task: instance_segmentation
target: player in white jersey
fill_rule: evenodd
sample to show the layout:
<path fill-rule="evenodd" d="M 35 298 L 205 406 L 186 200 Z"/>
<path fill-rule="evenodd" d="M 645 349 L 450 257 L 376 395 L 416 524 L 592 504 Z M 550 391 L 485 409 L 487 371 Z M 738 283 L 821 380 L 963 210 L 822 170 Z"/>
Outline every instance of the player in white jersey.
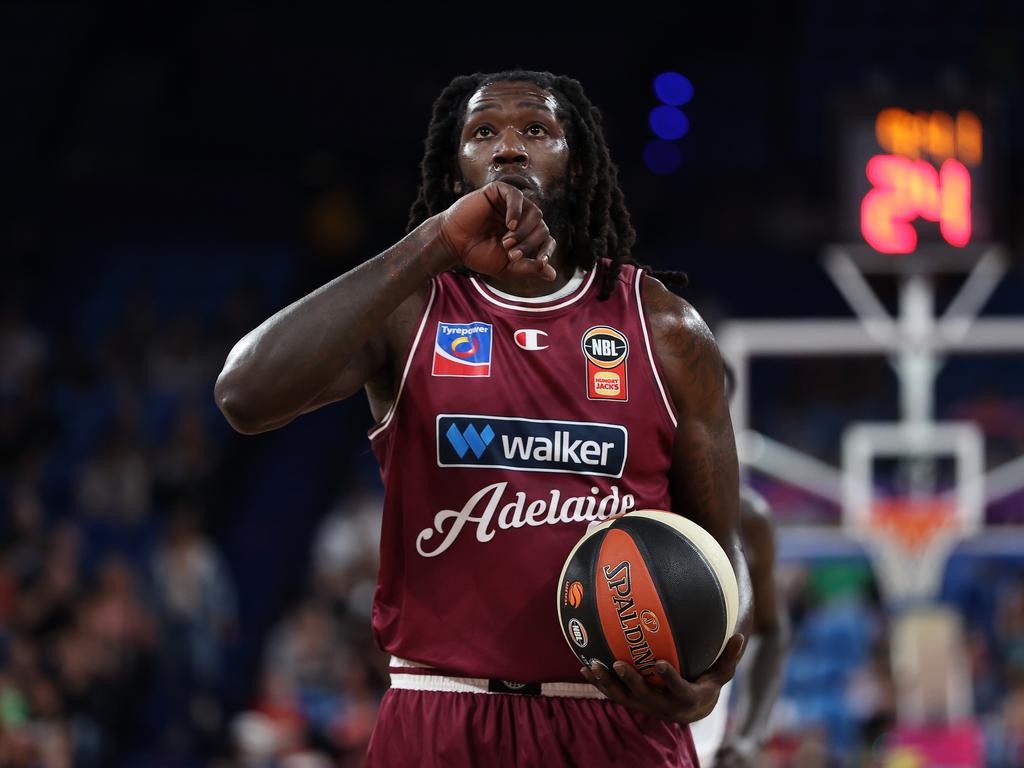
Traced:
<path fill-rule="evenodd" d="M 742 487 L 740 494 L 740 531 L 751 580 L 753 603 L 750 648 L 738 673 L 739 689 L 731 728 L 729 723 L 730 697 L 733 680 L 724 686 L 715 709 L 704 719 L 691 723 L 691 732 L 702 768 L 748 768 L 756 765 L 759 752 L 768 737 L 770 715 L 781 686 L 790 633 L 788 613 L 778 591 L 775 571 L 776 541 L 770 506 L 764 498 L 749 487 Z M 726 395 L 731 399 L 734 388 L 732 371 L 726 363 Z"/>

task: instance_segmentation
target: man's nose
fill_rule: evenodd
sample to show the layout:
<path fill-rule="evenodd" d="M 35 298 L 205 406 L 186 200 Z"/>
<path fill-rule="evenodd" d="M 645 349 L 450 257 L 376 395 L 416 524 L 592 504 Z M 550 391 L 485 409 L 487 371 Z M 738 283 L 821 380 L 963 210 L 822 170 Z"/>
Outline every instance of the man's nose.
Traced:
<path fill-rule="evenodd" d="M 492 156 L 492 164 L 497 168 L 512 165 L 528 166 L 529 157 L 518 131 L 510 127 L 503 132 Z"/>

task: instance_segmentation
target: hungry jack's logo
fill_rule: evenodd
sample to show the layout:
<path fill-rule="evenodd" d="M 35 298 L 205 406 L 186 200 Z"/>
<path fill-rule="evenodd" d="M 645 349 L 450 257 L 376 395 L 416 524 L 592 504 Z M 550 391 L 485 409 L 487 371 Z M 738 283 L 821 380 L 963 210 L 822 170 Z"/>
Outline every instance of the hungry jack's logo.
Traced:
<path fill-rule="evenodd" d="M 613 602 L 621 630 L 626 641 L 634 666 L 641 675 L 648 676 L 654 674 L 656 660 L 652 649 L 645 635 L 645 611 L 638 616 L 633 595 L 629 560 L 624 560 L 614 566 L 606 564 L 603 568 L 603 573 L 609 593 Z"/>
<path fill-rule="evenodd" d="M 627 373 L 628 341 L 623 333 L 609 326 L 595 326 L 585 331 L 581 339 L 581 347 L 586 360 L 587 392 L 588 399 L 599 400 L 628 401 Z"/>

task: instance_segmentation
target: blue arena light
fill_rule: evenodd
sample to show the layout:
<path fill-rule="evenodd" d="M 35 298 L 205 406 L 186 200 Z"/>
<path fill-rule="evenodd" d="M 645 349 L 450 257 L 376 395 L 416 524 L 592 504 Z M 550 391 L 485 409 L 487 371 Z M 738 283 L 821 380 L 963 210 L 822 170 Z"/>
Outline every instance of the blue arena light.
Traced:
<path fill-rule="evenodd" d="M 665 72 L 656 76 L 654 80 L 654 91 L 658 98 L 665 104 L 677 106 L 688 103 L 694 96 L 694 88 L 690 81 L 684 76 L 676 72 Z"/>
<path fill-rule="evenodd" d="M 679 139 L 688 131 L 689 121 L 685 114 L 675 107 L 662 105 L 652 109 L 649 116 L 650 125 L 654 133 L 662 139 L 671 140 Z"/>
<path fill-rule="evenodd" d="M 670 141 L 660 140 L 652 140 L 647 143 L 643 152 L 644 161 L 649 170 L 656 174 L 663 175 L 671 174 L 679 168 L 682 162 L 682 157 L 676 145 Z"/>

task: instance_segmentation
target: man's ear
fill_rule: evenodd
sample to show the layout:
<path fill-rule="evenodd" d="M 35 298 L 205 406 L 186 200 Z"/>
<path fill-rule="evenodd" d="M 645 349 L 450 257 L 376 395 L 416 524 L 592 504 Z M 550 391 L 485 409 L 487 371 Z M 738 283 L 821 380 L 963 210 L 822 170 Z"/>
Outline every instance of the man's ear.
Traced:
<path fill-rule="evenodd" d="M 457 180 L 452 183 L 452 189 L 455 194 L 461 194 L 463 188 L 462 181 Z"/>

